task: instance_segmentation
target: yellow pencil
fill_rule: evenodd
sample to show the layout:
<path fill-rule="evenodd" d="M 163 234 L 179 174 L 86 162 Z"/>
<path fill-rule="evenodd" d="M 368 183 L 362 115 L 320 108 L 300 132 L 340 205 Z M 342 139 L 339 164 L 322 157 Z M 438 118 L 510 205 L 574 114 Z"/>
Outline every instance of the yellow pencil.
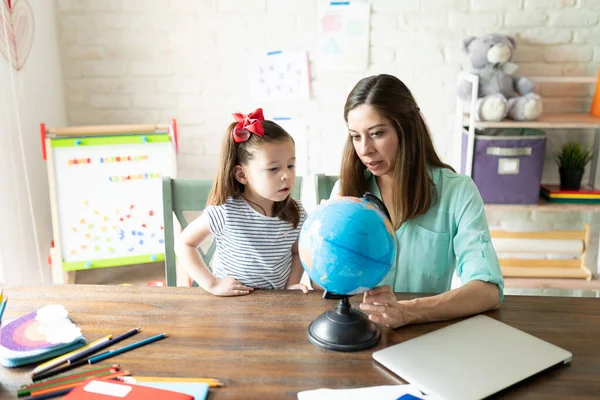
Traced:
<path fill-rule="evenodd" d="M 62 355 L 46 362 L 37 366 L 31 373 L 31 375 L 35 375 L 45 371 L 53 368 L 65 362 L 72 356 L 97 344 L 105 342 L 112 339 L 112 335 L 108 335 L 77 349 L 68 353 Z"/>
<path fill-rule="evenodd" d="M 159 377 L 137 376 L 132 376 L 130 377 L 124 377 L 120 379 L 127 383 L 148 382 L 159 382 L 182 383 L 205 383 L 212 387 L 216 387 L 225 386 L 218 379 L 212 378 L 197 378 L 191 377 L 187 378 L 169 377 Z"/>

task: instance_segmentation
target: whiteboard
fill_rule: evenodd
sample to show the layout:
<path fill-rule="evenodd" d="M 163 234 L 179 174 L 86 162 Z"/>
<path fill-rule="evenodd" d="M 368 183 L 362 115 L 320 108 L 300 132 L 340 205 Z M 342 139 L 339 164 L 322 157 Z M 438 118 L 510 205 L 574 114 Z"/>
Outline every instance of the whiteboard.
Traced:
<path fill-rule="evenodd" d="M 148 257 L 147 262 L 154 261 L 164 254 L 164 239 L 162 197 L 162 176 L 174 176 L 174 151 L 168 135 L 147 135 L 143 136 L 126 136 L 106 138 L 52 139 L 53 160 L 60 239 L 60 244 L 64 269 L 69 269 L 64 264 L 84 262 L 86 268 L 94 267 L 94 261 L 112 259 L 112 265 L 123 265 L 132 262 L 120 262 L 138 256 Z M 62 144 L 61 140 L 71 141 Z"/>

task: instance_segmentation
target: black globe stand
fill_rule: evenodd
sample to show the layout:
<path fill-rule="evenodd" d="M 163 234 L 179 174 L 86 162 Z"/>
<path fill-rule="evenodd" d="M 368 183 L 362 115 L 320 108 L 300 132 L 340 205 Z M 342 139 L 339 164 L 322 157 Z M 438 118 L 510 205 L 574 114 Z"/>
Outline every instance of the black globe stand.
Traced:
<path fill-rule="evenodd" d="M 314 344 L 329 350 L 347 352 L 360 351 L 373 347 L 379 342 L 381 335 L 380 329 L 362 312 L 352 308 L 347 295 L 336 295 L 325 291 L 323 297 L 326 299 L 340 299 L 336 310 L 330 310 L 317 317 L 309 326 L 307 330 L 308 339 Z"/>

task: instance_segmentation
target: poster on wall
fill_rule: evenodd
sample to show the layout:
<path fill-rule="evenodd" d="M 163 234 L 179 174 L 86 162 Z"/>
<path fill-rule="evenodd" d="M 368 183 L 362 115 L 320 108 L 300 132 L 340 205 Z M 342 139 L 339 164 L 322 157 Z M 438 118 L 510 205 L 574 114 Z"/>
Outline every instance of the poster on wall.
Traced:
<path fill-rule="evenodd" d="M 369 55 L 370 13 L 370 3 L 335 2 L 320 3 L 319 9 L 318 30 L 318 46 L 319 64 L 324 71 L 358 72 L 363 71 L 368 67 Z"/>
<path fill-rule="evenodd" d="M 273 51 L 256 57 L 253 64 L 251 73 L 252 91 L 255 100 L 262 103 L 285 101 L 301 101 L 310 99 L 310 76 L 307 52 L 303 51 Z"/>

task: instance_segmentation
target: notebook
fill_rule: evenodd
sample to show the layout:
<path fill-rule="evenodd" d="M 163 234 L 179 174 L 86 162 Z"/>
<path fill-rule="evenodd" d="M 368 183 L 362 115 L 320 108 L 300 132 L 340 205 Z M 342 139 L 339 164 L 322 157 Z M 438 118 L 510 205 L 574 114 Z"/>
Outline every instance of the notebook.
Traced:
<path fill-rule="evenodd" d="M 373 358 L 387 368 L 426 394 L 442 400 L 474 400 L 484 398 L 557 364 L 571 362 L 572 353 L 487 316 L 479 315 L 373 353 Z"/>
<path fill-rule="evenodd" d="M 207 398 L 208 393 L 209 389 L 209 385 L 204 383 L 188 382 L 138 382 L 134 385 L 139 385 L 172 391 L 187 394 L 191 396 L 196 400 L 203 400 Z"/>
<path fill-rule="evenodd" d="M 68 318 L 68 311 L 61 305 L 49 305 L 8 322 L 3 323 L 0 329 L 0 363 L 6 367 L 15 367 L 36 362 L 55 357 L 79 348 L 85 345 L 86 341 L 78 327 Z"/>
<path fill-rule="evenodd" d="M 116 381 L 105 381 L 98 379 L 92 378 L 83 382 L 68 393 L 63 399 L 70 400 L 114 400 L 118 399 L 133 400 L 147 400 L 151 399 L 172 400 L 194 400 L 194 397 L 188 394 L 181 393 L 135 384 L 128 384 Z"/>

